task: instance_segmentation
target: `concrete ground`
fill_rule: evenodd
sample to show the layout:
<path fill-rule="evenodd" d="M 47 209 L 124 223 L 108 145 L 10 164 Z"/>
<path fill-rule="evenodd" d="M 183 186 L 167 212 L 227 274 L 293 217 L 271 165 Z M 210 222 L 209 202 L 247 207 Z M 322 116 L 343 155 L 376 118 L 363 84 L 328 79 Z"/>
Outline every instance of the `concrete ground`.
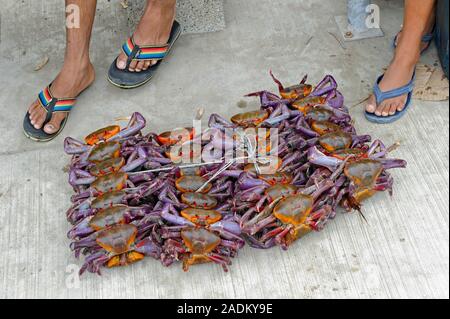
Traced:
<path fill-rule="evenodd" d="M 2 12 L 2 35 L 0 66 L 0 161 L 4 165 L 0 172 L 0 298 L 144 298 L 386 298 L 449 298 L 449 102 L 436 103 L 416 101 L 403 120 L 388 126 L 373 125 L 364 119 L 360 101 L 366 98 L 375 79 L 392 56 L 391 40 L 401 25 L 402 1 L 376 1 L 381 7 L 381 21 L 386 37 L 353 43 L 339 43 L 333 35 L 337 33 L 333 18 L 337 14 L 345 14 L 345 1 L 282 0 L 275 4 L 273 0 L 225 0 L 226 28 L 223 32 L 183 36 L 151 84 L 132 91 L 123 91 L 109 85 L 105 78 L 106 71 L 128 30 L 115 21 L 97 20 L 92 50 L 98 78 L 93 87 L 81 97 L 63 134 L 49 144 L 35 144 L 22 135 L 22 121 L 27 108 L 38 92 L 53 79 L 61 62 L 64 45 L 51 39 L 63 39 L 62 26 L 51 33 L 47 40 L 39 27 L 49 7 L 42 2 L 42 16 L 24 16 L 15 11 Z M 242 110 L 237 105 L 246 93 L 266 88 L 276 89 L 267 73 L 270 68 L 286 83 L 295 83 L 307 72 L 312 82 L 318 82 L 327 72 L 336 76 L 360 133 L 368 133 L 389 143 L 400 141 L 402 146 L 395 155 L 408 161 L 408 169 L 394 171 L 395 195 L 379 194 L 364 205 L 365 222 L 356 214 L 340 215 L 322 232 L 306 237 L 286 252 L 276 249 L 261 252 L 246 247 L 235 261 L 229 273 L 223 273 L 219 267 L 208 265 L 194 267 L 186 274 L 179 265 L 166 269 L 151 258 L 131 267 L 105 271 L 102 278 L 88 274 L 78 281 L 73 273 L 80 264 L 69 250 L 66 236 L 69 226 L 65 219 L 71 193 L 64 168 L 69 160 L 62 148 L 65 135 L 80 138 L 96 128 L 112 123 L 114 119 L 139 111 L 148 119 L 148 130 L 159 131 L 189 124 L 197 107 L 204 106 L 207 115 L 215 111 L 228 117 Z M 32 70 L 44 54 L 50 57 L 50 63 L 38 73 Z M 435 64 L 437 57 L 434 47 L 422 59 L 428 63 Z M 11 21 L 21 21 L 15 33 L 4 33 L 11 30 Z M 249 99 L 248 109 L 257 108 L 257 101 Z"/>

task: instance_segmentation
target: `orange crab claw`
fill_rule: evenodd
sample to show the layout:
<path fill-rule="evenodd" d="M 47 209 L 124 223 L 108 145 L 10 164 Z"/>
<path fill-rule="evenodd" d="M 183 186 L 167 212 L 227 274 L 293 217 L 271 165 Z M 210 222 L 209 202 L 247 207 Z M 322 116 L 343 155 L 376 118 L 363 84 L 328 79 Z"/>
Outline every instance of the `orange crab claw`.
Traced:
<path fill-rule="evenodd" d="M 177 143 L 183 143 L 193 139 L 195 132 L 194 128 L 190 127 L 192 128 L 182 128 L 174 129 L 174 130 L 162 133 L 157 137 L 158 140 L 161 145 L 173 145 Z"/>
<path fill-rule="evenodd" d="M 120 126 L 116 125 L 112 125 L 104 128 L 102 128 L 88 135 L 85 139 L 86 144 L 90 145 L 94 145 L 97 144 L 102 141 L 105 141 L 118 134 L 121 130 Z"/>

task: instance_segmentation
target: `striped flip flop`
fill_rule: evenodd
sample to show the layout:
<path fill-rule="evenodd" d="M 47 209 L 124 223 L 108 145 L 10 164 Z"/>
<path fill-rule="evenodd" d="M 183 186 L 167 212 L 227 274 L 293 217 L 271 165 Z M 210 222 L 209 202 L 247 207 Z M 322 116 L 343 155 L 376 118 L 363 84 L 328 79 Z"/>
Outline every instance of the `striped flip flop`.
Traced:
<path fill-rule="evenodd" d="M 117 57 L 110 67 L 108 74 L 108 78 L 109 82 L 118 87 L 125 89 L 130 89 L 139 87 L 150 81 L 155 74 L 161 63 L 161 61 L 165 59 L 170 51 L 173 45 L 181 34 L 182 30 L 180 24 L 176 21 L 174 21 L 168 43 L 161 46 L 139 46 L 134 42 L 133 37 L 129 38 L 122 48 L 122 50 L 128 58 L 126 68 L 123 70 L 117 68 Z M 144 71 L 138 72 L 130 72 L 128 69 L 130 64 L 134 61 L 147 61 L 149 60 L 157 60 L 157 63 Z"/>
<path fill-rule="evenodd" d="M 53 139 L 61 133 L 64 128 L 71 110 L 76 103 L 76 98 L 56 98 L 52 96 L 51 89 L 51 84 L 38 94 L 38 98 L 39 104 L 46 112 L 46 118 L 43 124 L 41 129 L 36 129 L 31 123 L 29 116 L 29 112 L 26 113 L 23 124 L 23 129 L 25 136 L 35 141 L 40 142 L 47 142 Z M 53 134 L 48 134 L 43 130 L 44 126 L 51 120 L 53 113 L 67 113 L 66 117 L 61 123 L 59 130 Z"/>

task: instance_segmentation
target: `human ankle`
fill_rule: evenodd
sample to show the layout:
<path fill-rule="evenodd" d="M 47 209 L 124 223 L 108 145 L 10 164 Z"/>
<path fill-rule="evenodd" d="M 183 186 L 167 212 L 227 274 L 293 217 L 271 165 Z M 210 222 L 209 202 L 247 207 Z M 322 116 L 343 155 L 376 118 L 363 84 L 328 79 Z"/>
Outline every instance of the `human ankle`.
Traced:
<path fill-rule="evenodd" d="M 89 58 L 78 58 L 74 59 L 65 59 L 62 69 L 62 72 L 68 72 L 73 74 L 74 76 L 81 75 L 88 73 L 93 67 L 91 62 Z"/>
<path fill-rule="evenodd" d="M 396 53 L 393 59 L 391 64 L 394 65 L 403 67 L 408 69 L 412 68 L 416 67 L 415 66 L 418 62 L 420 58 L 420 54 L 418 53 L 416 54 L 411 52 L 409 53 Z"/>

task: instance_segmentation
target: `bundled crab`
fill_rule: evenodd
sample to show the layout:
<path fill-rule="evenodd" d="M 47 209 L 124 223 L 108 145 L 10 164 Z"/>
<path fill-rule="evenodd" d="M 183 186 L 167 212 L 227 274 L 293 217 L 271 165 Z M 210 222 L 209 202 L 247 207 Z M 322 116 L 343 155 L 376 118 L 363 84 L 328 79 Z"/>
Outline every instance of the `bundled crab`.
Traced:
<path fill-rule="evenodd" d="M 388 190 L 392 195 L 393 179 L 388 170 L 407 166 L 405 161 L 388 157 L 397 145 L 387 147 L 379 140 L 371 141 L 370 135 L 358 135 L 333 76 L 327 76 L 315 87 L 307 83 L 307 76 L 297 85 L 286 87 L 270 73 L 279 89 L 278 95 L 265 90 L 247 95 L 260 97 L 260 109 L 235 115 L 229 121 L 216 113 L 210 116 L 207 130 L 187 128 L 159 134 L 142 132 L 147 122 L 140 113 L 134 113 L 125 129 L 115 125 L 98 130 L 85 138 L 84 142 L 69 138 L 65 140 L 65 152 L 72 156 L 69 172 L 69 182 L 75 193 L 66 219 L 73 225 L 67 236 L 73 241 L 70 246 L 77 258 L 84 254 L 85 260 L 80 272 L 100 273 L 101 268 L 127 265 L 141 260 L 146 256 L 158 259 L 166 267 L 180 260 L 185 271 L 192 265 L 211 262 L 221 265 L 226 270 L 245 243 L 254 248 L 265 249 L 277 246 L 286 249 L 297 240 L 309 233 L 322 230 L 328 221 L 334 218 L 338 210 L 361 212 L 361 203 L 378 192 Z"/>

